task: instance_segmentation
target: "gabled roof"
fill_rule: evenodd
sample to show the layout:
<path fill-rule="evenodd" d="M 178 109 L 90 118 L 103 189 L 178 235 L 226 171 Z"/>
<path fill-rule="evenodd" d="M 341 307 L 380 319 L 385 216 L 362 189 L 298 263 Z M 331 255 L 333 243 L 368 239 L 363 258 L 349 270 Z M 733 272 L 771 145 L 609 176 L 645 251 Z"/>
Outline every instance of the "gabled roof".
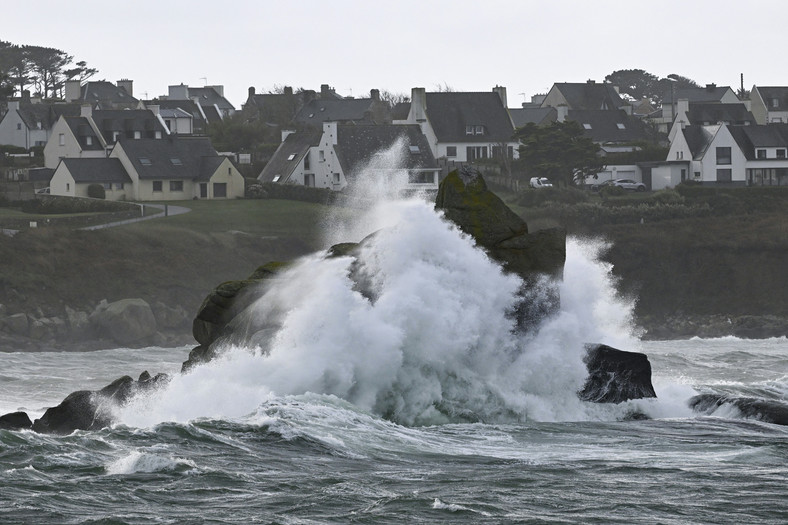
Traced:
<path fill-rule="evenodd" d="M 319 99 L 313 100 L 305 105 L 297 112 L 294 120 L 299 123 L 316 125 L 320 125 L 324 122 L 365 122 L 372 123 L 373 116 L 369 113 L 373 111 L 373 104 L 374 100 L 371 98 L 365 98 L 361 99 Z"/>
<path fill-rule="evenodd" d="M 86 117 L 77 117 L 63 116 L 64 121 L 76 138 L 82 150 L 102 150 L 104 147 L 101 141 L 96 134 L 93 128 Z M 87 137 L 91 137 L 90 144 L 88 144 Z"/>
<path fill-rule="evenodd" d="M 439 142 L 511 142 L 514 130 L 508 110 L 504 107 L 499 94 L 492 92 L 434 92 L 426 93 L 426 113 Z M 466 135 L 466 126 L 484 126 L 484 135 Z"/>
<path fill-rule="evenodd" d="M 177 107 L 172 109 L 168 108 L 160 108 L 159 113 L 162 118 L 193 118 L 192 114 L 183 110 L 183 109 Z"/>
<path fill-rule="evenodd" d="M 115 158 L 66 158 L 61 160 L 73 178 L 76 183 L 103 183 L 107 182 L 128 183 L 132 182 L 119 159 Z"/>
<path fill-rule="evenodd" d="M 718 86 L 711 84 L 705 87 L 689 88 L 677 88 L 666 91 L 662 98 L 663 104 L 677 102 L 682 99 L 688 100 L 690 104 L 702 102 L 720 102 L 725 95 L 731 88 L 727 86 Z"/>
<path fill-rule="evenodd" d="M 649 140 L 642 121 L 629 117 L 624 110 L 613 111 L 609 110 L 569 110 L 567 119 L 578 122 L 583 126 L 585 135 L 597 143 L 628 143 Z"/>
<path fill-rule="evenodd" d="M 378 154 L 395 146 L 399 146 L 399 163 L 391 166 L 378 166 L 383 169 L 406 169 L 410 170 L 427 169 L 438 169 L 437 163 L 432 153 L 426 138 L 418 125 L 339 125 L 337 129 L 337 142 L 335 149 L 337 156 L 346 178 L 350 180 Z"/>
<path fill-rule="evenodd" d="M 557 109 L 550 107 L 543 108 L 538 107 L 510 108 L 509 111 L 515 128 L 520 128 L 529 123 L 533 123 L 537 125 L 542 125 L 551 123 L 557 121 Z"/>
<path fill-rule="evenodd" d="M 149 101 L 144 101 L 145 106 L 155 105 L 159 106 L 160 112 L 164 110 L 180 110 L 190 114 L 192 117 L 195 124 L 204 122 L 204 119 L 197 105 L 191 100 L 184 100 L 157 99 Z"/>
<path fill-rule="evenodd" d="M 788 87 L 770 86 L 756 86 L 755 88 L 758 92 L 763 100 L 767 111 L 788 111 Z M 775 100 L 777 101 L 777 106 L 773 105 Z"/>
<path fill-rule="evenodd" d="M 746 106 L 742 103 L 712 103 L 698 102 L 690 105 L 687 115 L 689 119 L 690 124 L 696 124 L 700 125 L 707 124 L 728 123 L 734 125 L 753 125 L 757 123 L 751 111 L 747 110 Z"/>
<path fill-rule="evenodd" d="M 188 179 L 192 180 L 205 178 L 206 169 L 213 165 L 218 166 L 225 157 L 219 156 L 207 137 L 172 136 L 162 139 L 123 139 L 118 143 L 128 157 L 141 179 Z"/>
<path fill-rule="evenodd" d="M 692 155 L 693 159 L 698 160 L 702 159 L 720 127 L 720 125 L 707 126 L 695 125 L 687 125 L 682 131 L 689 148 Z"/>
<path fill-rule="evenodd" d="M 131 137 L 135 131 L 139 131 L 143 138 L 154 138 L 155 132 L 159 131 L 162 137 L 168 134 L 168 132 L 153 112 L 149 110 L 146 109 L 142 110 L 96 110 L 92 112 L 92 119 L 104 136 L 107 141 L 111 141 L 112 133 L 117 131 L 124 133 L 127 138 Z"/>
<path fill-rule="evenodd" d="M 74 104 L 32 103 L 25 101 L 20 101 L 19 107 L 17 111 L 20 117 L 28 129 L 38 129 L 40 124 L 40 129 L 50 129 L 52 125 L 56 122 L 60 115 L 72 116 L 76 116 L 80 115 L 80 104 Z"/>
<path fill-rule="evenodd" d="M 410 110 L 410 102 L 398 102 L 393 108 L 391 112 L 392 114 L 392 120 L 399 121 L 403 121 L 407 120 Z"/>
<path fill-rule="evenodd" d="M 278 182 L 285 182 L 300 163 L 311 147 L 319 145 L 321 133 L 316 131 L 308 131 L 289 134 L 278 148 L 270 160 L 266 165 L 258 177 L 261 182 L 273 182 L 275 177 L 279 176 Z"/>
<path fill-rule="evenodd" d="M 190 97 L 197 97 L 201 106 L 216 106 L 221 110 L 235 110 L 234 106 L 223 96 L 211 86 L 207 86 L 203 87 L 188 87 L 188 93 Z"/>
<path fill-rule="evenodd" d="M 605 109 L 609 110 L 618 109 L 628 105 L 620 96 L 612 84 L 606 83 L 584 82 L 586 83 L 555 83 L 554 88 L 559 90 L 567 102 L 569 109 L 582 110 L 600 110 Z"/>
<path fill-rule="evenodd" d="M 87 102 L 108 105 L 114 107 L 136 107 L 138 100 L 129 94 L 125 89 L 107 81 L 90 81 L 81 86 L 80 96 L 80 100 Z"/>

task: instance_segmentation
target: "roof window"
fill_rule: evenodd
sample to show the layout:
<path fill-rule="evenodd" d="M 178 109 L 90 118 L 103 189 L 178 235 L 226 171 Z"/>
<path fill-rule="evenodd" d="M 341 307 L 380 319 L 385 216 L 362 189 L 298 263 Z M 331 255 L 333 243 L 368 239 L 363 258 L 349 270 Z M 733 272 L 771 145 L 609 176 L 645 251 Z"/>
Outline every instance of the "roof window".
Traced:
<path fill-rule="evenodd" d="M 280 175 L 275 175 L 273 178 L 272 182 L 278 182 L 280 178 Z"/>
<path fill-rule="evenodd" d="M 420 149 L 418 145 L 410 145 L 409 148 L 410 153 L 413 154 L 420 154 Z"/>
<path fill-rule="evenodd" d="M 170 161 L 171 162 L 173 166 L 182 166 L 183 164 L 180 158 L 171 158 Z"/>
<path fill-rule="evenodd" d="M 591 124 L 587 123 L 583 123 L 583 128 L 586 130 L 591 130 L 592 128 Z"/>
<path fill-rule="evenodd" d="M 295 159 L 296 155 L 297 154 L 290 154 L 287 159 L 289 161 L 291 161 Z"/>
<path fill-rule="evenodd" d="M 140 157 L 139 160 L 140 164 L 144 166 L 151 166 L 151 164 L 152 164 L 150 159 L 146 157 Z"/>

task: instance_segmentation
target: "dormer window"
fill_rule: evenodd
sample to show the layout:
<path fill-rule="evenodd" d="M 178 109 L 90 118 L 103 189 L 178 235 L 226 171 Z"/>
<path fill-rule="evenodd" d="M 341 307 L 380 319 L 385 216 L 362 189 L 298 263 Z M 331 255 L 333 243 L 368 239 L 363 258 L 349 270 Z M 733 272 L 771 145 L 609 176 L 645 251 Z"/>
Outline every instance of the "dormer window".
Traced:
<path fill-rule="evenodd" d="M 767 153 L 765 149 L 757 149 L 756 151 L 756 155 L 757 159 L 766 159 L 767 157 Z"/>
<path fill-rule="evenodd" d="M 780 148 L 776 150 L 776 158 L 786 159 L 786 149 L 782 148 Z"/>
<path fill-rule="evenodd" d="M 467 126 L 466 127 L 466 135 L 473 135 L 474 133 L 474 126 L 469 125 Z"/>
<path fill-rule="evenodd" d="M 467 125 L 466 128 L 466 135 L 484 135 L 485 133 L 485 126 L 481 125 Z"/>
<path fill-rule="evenodd" d="M 92 136 L 86 136 L 85 138 L 85 142 L 87 146 L 91 146 L 93 143 Z"/>
<path fill-rule="evenodd" d="M 772 107 L 775 108 L 779 107 L 779 99 L 777 98 L 773 98 L 772 101 Z"/>

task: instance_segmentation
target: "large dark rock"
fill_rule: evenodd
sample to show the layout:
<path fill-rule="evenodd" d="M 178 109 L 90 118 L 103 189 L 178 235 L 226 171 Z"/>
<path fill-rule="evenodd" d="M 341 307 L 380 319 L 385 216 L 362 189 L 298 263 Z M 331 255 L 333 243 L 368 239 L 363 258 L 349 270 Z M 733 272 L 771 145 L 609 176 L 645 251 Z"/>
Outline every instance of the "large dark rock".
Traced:
<path fill-rule="evenodd" d="M 578 394 L 580 398 L 586 401 L 602 403 L 618 403 L 632 399 L 655 398 L 656 394 L 651 383 L 651 366 L 646 354 L 619 350 L 603 344 L 590 344 L 585 347 L 587 351 L 584 361 L 587 367 L 589 375 L 583 388 Z"/>
<path fill-rule="evenodd" d="M 124 299 L 110 303 L 102 302 L 89 317 L 89 321 L 99 335 L 111 339 L 120 344 L 130 346 L 138 346 L 148 343 L 150 338 L 156 334 L 157 326 L 155 317 L 149 304 L 142 299 Z"/>
<path fill-rule="evenodd" d="M 32 430 L 42 433 L 68 434 L 76 430 L 96 430 L 109 426 L 112 422 L 112 413 L 111 409 L 113 405 L 122 405 L 132 396 L 149 390 L 168 381 L 169 377 L 165 374 L 159 374 L 152 377 L 144 371 L 136 382 L 129 376 L 124 376 L 120 378 L 98 391 L 77 391 L 70 394 L 57 406 L 47 409 L 41 418 L 35 420 L 32 425 Z"/>
<path fill-rule="evenodd" d="M 24 412 L 14 412 L 0 416 L 0 429 L 11 430 L 22 430 L 32 428 L 32 423 L 28 415 Z"/>
<path fill-rule="evenodd" d="M 533 281 L 535 275 L 540 274 L 558 278 L 562 277 L 566 256 L 566 231 L 558 228 L 529 233 L 527 223 L 509 208 L 501 199 L 488 189 L 482 175 L 472 167 L 451 172 L 440 184 L 436 201 L 436 208 L 442 211 L 445 217 L 453 222 L 464 232 L 472 236 L 478 245 L 484 248 L 492 258 L 501 263 L 506 270 L 520 275 L 526 282 Z"/>

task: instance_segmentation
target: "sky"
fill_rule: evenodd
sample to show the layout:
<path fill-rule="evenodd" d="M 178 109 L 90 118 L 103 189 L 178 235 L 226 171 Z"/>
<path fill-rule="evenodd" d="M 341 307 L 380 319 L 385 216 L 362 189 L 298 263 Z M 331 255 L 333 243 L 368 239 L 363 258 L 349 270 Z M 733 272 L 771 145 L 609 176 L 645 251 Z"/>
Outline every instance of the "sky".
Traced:
<path fill-rule="evenodd" d="M 99 70 L 91 80 L 133 79 L 133 96 L 144 99 L 166 94 L 170 84 L 223 85 L 225 96 L 238 110 L 247 99 L 249 86 L 263 93 L 282 85 L 317 90 L 326 83 L 343 96 L 367 97 L 371 88 L 409 95 L 414 86 L 433 91 L 448 87 L 456 91 L 488 91 L 498 84 L 507 88 L 509 107 L 516 107 L 559 82 L 603 81 L 605 76 L 619 69 L 642 69 L 660 77 L 675 73 L 699 82 L 739 88 L 742 73 L 745 87 L 788 85 L 788 73 L 783 69 L 785 42 L 779 25 L 788 18 L 788 3 L 783 0 L 750 0 L 744 5 L 704 0 L 619 1 L 513 0 L 398 0 L 387 2 L 351 0 L 221 0 L 137 0 L 133 2 L 38 0 L 34 2 L 14 2 L 14 9 L 4 9 L 0 25 L 0 41 L 57 48 Z"/>

